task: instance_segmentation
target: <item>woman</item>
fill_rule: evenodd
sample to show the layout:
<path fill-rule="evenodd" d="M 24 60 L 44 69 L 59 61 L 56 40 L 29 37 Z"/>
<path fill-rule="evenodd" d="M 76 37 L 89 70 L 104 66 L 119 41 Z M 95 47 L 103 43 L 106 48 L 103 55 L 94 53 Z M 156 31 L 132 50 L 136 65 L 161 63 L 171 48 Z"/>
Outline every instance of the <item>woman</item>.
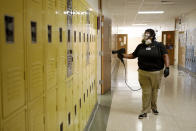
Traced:
<path fill-rule="evenodd" d="M 147 117 L 147 113 L 150 113 L 152 108 L 152 112 L 156 115 L 158 115 L 157 104 L 158 90 L 160 85 L 161 79 L 163 72 L 164 65 L 165 63 L 164 77 L 167 77 L 169 74 L 169 60 L 168 53 L 165 47 L 162 43 L 156 41 L 156 35 L 154 30 L 152 29 L 147 29 L 146 31 L 145 29 L 144 37 L 141 44 L 138 45 L 135 50 L 132 54 L 118 54 L 118 57 L 122 58 L 133 59 L 138 57 L 138 62 L 139 70 L 138 68 L 139 78 L 139 82 L 142 89 L 142 109 L 141 114 L 137 117 L 140 119 Z"/>

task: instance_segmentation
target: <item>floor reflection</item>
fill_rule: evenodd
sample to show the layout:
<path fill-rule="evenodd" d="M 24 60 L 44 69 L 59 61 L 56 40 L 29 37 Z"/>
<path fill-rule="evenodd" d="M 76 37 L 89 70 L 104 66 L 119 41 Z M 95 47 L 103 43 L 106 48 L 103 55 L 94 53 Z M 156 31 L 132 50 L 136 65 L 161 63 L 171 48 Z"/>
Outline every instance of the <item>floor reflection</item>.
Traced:
<path fill-rule="evenodd" d="M 151 113 L 149 113 L 147 118 L 142 120 L 137 119 L 141 109 L 141 91 L 135 92 L 130 91 L 126 86 L 124 82 L 124 70 L 122 64 L 120 64 L 116 80 L 111 84 L 113 84 L 112 89 L 113 93 L 112 102 L 110 113 L 107 126 L 107 131 L 182 131 L 186 130 L 188 131 L 192 131 L 196 130 L 196 116 L 195 112 L 196 108 L 196 78 L 192 76 L 188 73 L 178 70 L 172 67 L 170 69 L 170 76 L 167 78 L 163 78 L 161 83 L 161 87 L 159 93 L 158 104 L 158 108 L 160 113 L 157 117 Z M 137 62 L 131 60 L 126 63 L 127 67 L 127 79 L 130 85 L 135 86 L 136 89 L 139 85 L 138 81 L 137 66 Z"/>

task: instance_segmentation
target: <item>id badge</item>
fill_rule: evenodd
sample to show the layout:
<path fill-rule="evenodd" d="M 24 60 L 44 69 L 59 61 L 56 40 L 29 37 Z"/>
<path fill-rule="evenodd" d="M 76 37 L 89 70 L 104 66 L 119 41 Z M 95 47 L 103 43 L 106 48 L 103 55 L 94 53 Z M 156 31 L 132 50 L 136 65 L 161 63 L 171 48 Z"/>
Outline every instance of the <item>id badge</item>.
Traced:
<path fill-rule="evenodd" d="M 151 50 L 151 47 L 147 47 L 146 50 Z"/>

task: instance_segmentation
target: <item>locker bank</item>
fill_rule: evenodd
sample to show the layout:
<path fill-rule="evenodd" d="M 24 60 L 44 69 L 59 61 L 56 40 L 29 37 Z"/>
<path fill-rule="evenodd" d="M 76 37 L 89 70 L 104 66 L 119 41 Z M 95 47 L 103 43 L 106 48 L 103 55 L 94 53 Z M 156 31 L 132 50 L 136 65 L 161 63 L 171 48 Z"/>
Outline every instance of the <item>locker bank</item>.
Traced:
<path fill-rule="evenodd" d="M 0 0 L 0 131 L 185 131 L 196 131 L 196 126 L 196 44 L 196 0 Z M 134 91 L 130 90 L 129 86 L 134 90 L 140 89 L 138 69 L 138 59 L 129 60 L 124 58 L 125 66 L 126 70 L 116 54 L 112 54 L 112 52 L 124 48 L 124 53 L 129 54 L 133 53 L 137 46 L 141 43 L 144 38 L 144 31 L 149 28 L 155 30 L 156 40 L 162 43 L 167 51 L 170 63 L 169 68 L 169 76 L 165 78 L 162 75 L 157 103 L 159 114 L 155 115 L 151 111 L 144 119 L 137 119 L 142 109 L 142 89 L 138 91 Z M 128 84 L 126 86 L 125 79 Z"/>

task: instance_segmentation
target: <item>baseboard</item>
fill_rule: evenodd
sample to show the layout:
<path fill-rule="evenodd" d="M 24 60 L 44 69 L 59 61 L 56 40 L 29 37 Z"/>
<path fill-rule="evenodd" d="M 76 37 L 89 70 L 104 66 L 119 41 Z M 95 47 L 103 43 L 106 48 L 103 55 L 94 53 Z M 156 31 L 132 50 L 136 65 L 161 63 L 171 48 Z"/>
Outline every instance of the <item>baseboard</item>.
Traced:
<path fill-rule="evenodd" d="M 178 69 L 190 74 L 192 77 L 196 77 L 196 73 L 195 72 L 191 72 L 191 71 L 181 66 L 178 66 Z"/>
<path fill-rule="evenodd" d="M 97 101 L 92 112 L 88 121 L 83 131 L 89 131 L 89 130 L 91 126 L 92 121 L 94 120 L 94 115 L 95 117 L 98 107 L 98 101 Z"/>

